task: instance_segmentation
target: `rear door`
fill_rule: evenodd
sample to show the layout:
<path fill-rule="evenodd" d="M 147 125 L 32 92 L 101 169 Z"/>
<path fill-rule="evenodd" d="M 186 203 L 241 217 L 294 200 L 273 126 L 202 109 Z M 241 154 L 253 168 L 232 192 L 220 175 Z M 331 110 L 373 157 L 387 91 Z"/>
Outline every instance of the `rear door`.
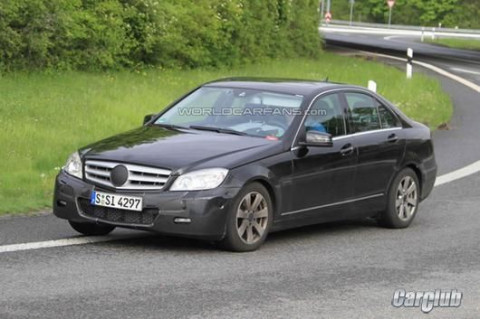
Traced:
<path fill-rule="evenodd" d="M 382 104 L 373 96 L 364 92 L 346 92 L 344 95 L 348 110 L 348 117 L 349 131 L 354 135 L 354 143 L 358 150 L 358 159 L 356 177 L 353 192 L 358 200 L 355 205 L 358 212 L 363 211 L 367 212 L 371 210 L 382 209 L 385 202 L 385 197 L 389 184 L 397 169 L 398 165 L 402 159 L 405 146 L 405 138 L 401 127 L 401 123 L 395 115 L 386 106 Z"/>

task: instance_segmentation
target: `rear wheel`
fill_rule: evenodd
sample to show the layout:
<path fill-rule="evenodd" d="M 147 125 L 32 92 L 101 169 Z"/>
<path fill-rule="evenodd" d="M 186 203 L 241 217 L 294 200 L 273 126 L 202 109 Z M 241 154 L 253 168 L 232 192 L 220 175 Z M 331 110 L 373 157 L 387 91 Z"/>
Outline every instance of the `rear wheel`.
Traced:
<path fill-rule="evenodd" d="M 115 226 L 103 225 L 96 224 L 92 223 L 81 223 L 70 221 L 69 222 L 69 223 L 73 229 L 82 234 L 90 236 L 99 236 L 106 235 L 113 231 L 115 228 Z"/>
<path fill-rule="evenodd" d="M 388 195 L 388 202 L 387 209 L 380 215 L 380 224 L 386 227 L 393 228 L 405 228 L 409 226 L 416 215 L 418 208 L 420 196 L 420 187 L 417 175 L 411 168 L 406 168 L 399 172 L 399 173 L 391 184 Z"/>
<path fill-rule="evenodd" d="M 252 251 L 257 249 L 262 245 L 266 238 L 271 225 L 273 215 L 271 198 L 265 187 L 258 183 L 252 183 L 240 191 L 231 208 L 227 220 L 227 229 L 225 238 L 220 243 L 225 249 L 239 252 Z"/>

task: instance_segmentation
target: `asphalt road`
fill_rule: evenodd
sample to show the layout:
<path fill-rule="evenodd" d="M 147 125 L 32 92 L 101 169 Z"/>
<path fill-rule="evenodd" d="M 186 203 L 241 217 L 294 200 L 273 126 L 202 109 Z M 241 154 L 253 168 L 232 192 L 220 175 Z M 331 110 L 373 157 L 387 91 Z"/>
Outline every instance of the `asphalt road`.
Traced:
<path fill-rule="evenodd" d="M 238 254 L 219 251 L 207 243 L 184 239 L 171 238 L 117 229 L 112 234 L 113 239 L 126 234 L 139 235 L 135 238 L 100 243 L 23 251 L 0 253 L 0 318 L 410 318 L 478 318 L 480 313 L 480 192 L 480 173 L 437 187 L 429 198 L 421 205 L 419 214 L 410 228 L 403 230 L 386 230 L 366 221 L 320 225 L 272 234 L 260 251 Z M 478 144 L 480 116 L 479 94 L 450 80 L 442 79 L 445 90 L 450 93 L 455 104 L 455 112 L 451 130 L 434 133 L 436 151 L 441 175 L 480 159 L 480 148 Z M 48 215 L 34 217 L 0 218 L 0 245 L 78 237 L 65 222 Z M 395 308 L 391 305 L 393 293 L 398 288 L 409 290 L 459 289 L 463 294 L 461 307 L 435 309 L 427 316 L 417 308 Z M 475 74 L 469 74 L 470 79 L 480 84 Z M 447 68 L 455 63 L 442 61 Z M 463 65 L 470 70 L 475 70 L 471 65 Z"/>
<path fill-rule="evenodd" d="M 480 64 L 480 52 L 467 50 L 455 49 L 432 45 L 425 42 L 422 43 L 420 37 L 398 35 L 376 34 L 350 34 L 342 32 L 336 32 L 333 28 L 328 32 L 328 28 L 324 28 L 324 37 L 328 44 L 339 45 L 344 47 L 359 48 L 370 50 L 385 52 L 400 52 L 405 56 L 407 48 L 412 48 L 416 55 L 422 56 L 424 58 L 437 58 L 460 61 L 464 61 L 470 64 Z"/>

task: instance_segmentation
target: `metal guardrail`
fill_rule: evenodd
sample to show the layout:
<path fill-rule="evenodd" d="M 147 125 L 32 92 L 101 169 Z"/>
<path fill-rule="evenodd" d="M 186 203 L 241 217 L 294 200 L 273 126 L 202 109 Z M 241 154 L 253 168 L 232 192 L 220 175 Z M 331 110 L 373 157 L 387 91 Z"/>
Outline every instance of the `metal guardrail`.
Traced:
<path fill-rule="evenodd" d="M 377 23 L 373 23 L 353 22 L 350 25 L 350 21 L 338 20 L 332 20 L 327 25 L 323 20 L 321 26 L 333 26 L 354 27 L 359 28 L 382 29 L 401 30 L 433 32 L 446 33 L 465 34 L 476 35 L 480 35 L 480 30 L 476 29 L 467 29 L 445 28 L 420 26 L 398 25 L 389 25 Z"/>

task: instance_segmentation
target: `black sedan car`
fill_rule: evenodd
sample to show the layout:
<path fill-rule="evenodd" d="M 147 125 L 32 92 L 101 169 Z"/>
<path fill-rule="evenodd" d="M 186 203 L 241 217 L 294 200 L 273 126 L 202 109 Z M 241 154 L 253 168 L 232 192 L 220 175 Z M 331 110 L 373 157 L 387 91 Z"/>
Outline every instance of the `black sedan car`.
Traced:
<path fill-rule="evenodd" d="M 323 82 L 300 80 L 236 78 L 219 80 L 202 85 L 179 99 L 159 114 L 146 116 L 142 127 L 89 145 L 72 154 L 56 179 L 54 202 L 54 215 L 68 220 L 74 229 L 85 235 L 106 235 L 116 227 L 134 228 L 166 234 L 205 239 L 220 243 L 224 248 L 235 251 L 249 251 L 257 249 L 265 240 L 269 232 L 311 224 L 341 220 L 374 217 L 385 227 L 402 228 L 409 226 L 417 213 L 419 204 L 432 191 L 437 171 L 430 131 L 427 127 L 410 119 L 384 98 L 361 87 Z"/>

